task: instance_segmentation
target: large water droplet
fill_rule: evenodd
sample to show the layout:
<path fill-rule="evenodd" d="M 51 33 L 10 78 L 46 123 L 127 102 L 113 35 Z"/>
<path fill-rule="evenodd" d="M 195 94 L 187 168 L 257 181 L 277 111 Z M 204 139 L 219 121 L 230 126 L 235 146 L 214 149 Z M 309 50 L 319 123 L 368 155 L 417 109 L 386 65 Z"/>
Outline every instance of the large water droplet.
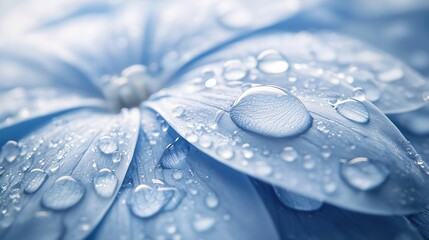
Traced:
<path fill-rule="evenodd" d="M 67 209 L 77 204 L 81 200 L 84 195 L 85 191 L 82 185 L 76 180 L 70 176 L 63 176 L 56 180 L 54 184 L 44 193 L 42 200 L 43 205 L 51 209 L 56 210 L 62 210 Z"/>
<path fill-rule="evenodd" d="M 16 141 L 8 141 L 2 148 L 1 156 L 0 160 L 6 159 L 8 162 L 12 162 L 16 159 L 20 152 L 18 145 Z"/>
<path fill-rule="evenodd" d="M 189 151 L 190 148 L 188 143 L 182 139 L 178 139 L 173 143 L 169 145 L 168 145 L 161 158 L 160 162 L 162 167 L 165 168 L 169 169 L 174 168 L 180 168 L 186 163 L 186 159 L 188 155 Z"/>
<path fill-rule="evenodd" d="M 104 136 L 99 139 L 98 146 L 100 150 L 100 151 L 106 154 L 110 154 L 116 151 L 118 147 L 116 142 L 109 136 Z"/>
<path fill-rule="evenodd" d="M 110 198 L 114 194 L 118 181 L 118 180 L 115 173 L 110 170 L 110 169 L 106 168 L 102 169 L 98 172 L 97 173 L 93 180 L 94 187 L 97 194 L 101 196 L 106 198 Z"/>
<path fill-rule="evenodd" d="M 277 50 L 270 49 L 262 52 L 257 56 L 258 64 L 258 68 L 263 72 L 269 74 L 278 74 L 286 72 L 288 70 L 289 66 L 288 62 L 286 60 Z"/>
<path fill-rule="evenodd" d="M 275 187 L 274 189 L 276 194 L 281 202 L 286 206 L 293 209 L 303 211 L 311 211 L 318 210 L 323 204 L 323 202 L 315 199 L 308 198 L 298 194 L 294 193 L 282 188 Z"/>
<path fill-rule="evenodd" d="M 299 135 L 307 131 L 311 126 L 312 122 L 312 118 L 307 110 L 301 101 L 289 92 L 280 88 L 272 86 L 257 86 L 249 89 L 240 95 L 234 103 L 230 111 L 231 118 L 236 125 L 242 129 L 260 134 L 265 136 L 274 137 L 287 137 Z"/>
<path fill-rule="evenodd" d="M 136 186 L 129 200 L 129 204 L 128 205 L 133 214 L 139 217 L 143 218 L 147 218 L 152 216 L 158 213 L 166 204 L 170 200 L 167 195 L 165 191 L 159 191 L 150 187 L 150 186 L 143 184 Z"/>
<path fill-rule="evenodd" d="M 246 66 L 244 65 L 242 61 L 238 60 L 228 60 L 230 61 L 225 62 L 223 67 L 223 71 L 222 75 L 226 80 L 231 81 L 239 81 L 243 79 L 248 74 L 248 70 Z"/>
<path fill-rule="evenodd" d="M 389 170 L 385 166 L 370 159 L 363 157 L 358 157 L 341 164 L 340 169 L 340 176 L 351 186 L 360 190 L 368 190 L 373 189 L 381 185 L 385 181 L 389 174 Z"/>
<path fill-rule="evenodd" d="M 27 173 L 23 181 L 24 191 L 26 193 L 33 193 L 35 192 L 41 187 L 48 177 L 48 174 L 44 171 L 41 169 L 34 169 Z"/>
<path fill-rule="evenodd" d="M 369 120 L 369 114 L 368 110 L 365 105 L 361 102 L 357 100 L 353 99 L 347 99 L 342 101 L 338 101 L 334 106 L 337 112 L 344 117 L 352 121 L 362 123 L 367 123 Z"/>
<path fill-rule="evenodd" d="M 200 232 L 204 232 L 209 230 L 215 225 L 216 221 L 215 219 L 208 217 L 203 217 L 199 216 L 195 218 L 193 222 L 193 227 L 195 231 Z"/>

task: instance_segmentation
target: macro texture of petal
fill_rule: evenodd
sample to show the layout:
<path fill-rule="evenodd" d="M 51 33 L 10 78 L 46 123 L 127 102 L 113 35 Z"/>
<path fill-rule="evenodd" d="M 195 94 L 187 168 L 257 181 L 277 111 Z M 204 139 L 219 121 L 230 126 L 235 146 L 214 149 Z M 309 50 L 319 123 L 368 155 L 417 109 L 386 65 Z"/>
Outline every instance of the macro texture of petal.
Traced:
<path fill-rule="evenodd" d="M 142 110 L 142 125 L 137 149 L 126 179 L 114 204 L 98 228 L 90 239 L 125 238 L 137 239 L 141 237 L 150 238 L 177 239 L 278 239 L 277 232 L 271 219 L 255 189 L 247 177 L 226 167 L 200 152 L 190 145 L 169 128 L 165 121 L 150 110 Z M 252 217 L 248 217 L 250 210 Z"/>
<path fill-rule="evenodd" d="M 146 103 L 164 117 L 178 133 L 201 150 L 225 164 L 247 174 L 303 195 L 322 200 L 349 209 L 367 213 L 386 214 L 405 214 L 415 212 L 427 205 L 429 190 L 425 187 L 428 183 L 426 166 L 410 144 L 384 114 L 368 101 L 360 101 L 353 98 L 342 98 L 340 85 L 331 90 L 318 88 L 318 77 L 313 80 L 297 77 L 296 82 L 307 80 L 309 88 L 296 88 L 301 85 L 289 85 L 287 77 L 280 77 L 276 74 L 265 74 L 252 81 L 248 75 L 238 84 L 232 84 L 221 71 L 216 71 L 225 62 L 218 62 L 197 68 L 182 77 L 180 83 L 162 91 Z M 260 72 L 255 67 L 248 71 Z M 203 75 L 210 75 L 209 79 L 204 79 Z"/>
<path fill-rule="evenodd" d="M 17 142 L 12 139 L 3 146 L 1 153 L 1 161 L 2 173 L 0 177 L 2 182 L 0 200 L 2 205 L 0 238 L 5 239 L 56 239 L 60 237 L 64 239 L 81 239 L 88 235 L 108 210 L 118 192 L 129 166 L 137 140 L 139 129 L 139 115 L 137 110 L 128 110 L 116 115 L 99 112 L 82 110 L 59 117 L 40 129 Z"/>
<path fill-rule="evenodd" d="M 425 98 L 429 92 L 429 83 L 415 71 L 399 60 L 360 41 L 330 32 L 315 32 L 288 33 L 281 31 L 275 31 L 271 33 L 257 35 L 231 44 L 208 57 L 186 67 L 190 68 L 210 62 L 229 59 L 233 60 L 237 59 L 248 65 L 255 64 L 250 68 L 244 65 L 242 71 L 246 70 L 251 78 L 233 79 L 237 81 L 253 82 L 248 80 L 263 81 L 264 76 L 252 70 L 252 67 L 256 67 L 263 72 L 276 75 L 279 80 L 290 86 L 294 86 L 301 90 L 301 88 L 310 88 L 308 81 L 324 81 L 328 88 L 338 88 L 339 84 L 354 90 L 354 95 L 360 95 L 373 103 L 385 113 L 394 113 L 407 111 L 419 108 L 425 104 Z M 283 60 L 285 68 L 281 69 L 281 65 L 275 66 Z M 298 75 L 305 76 L 307 81 L 302 81 Z M 225 69 L 229 63 L 225 62 Z"/>

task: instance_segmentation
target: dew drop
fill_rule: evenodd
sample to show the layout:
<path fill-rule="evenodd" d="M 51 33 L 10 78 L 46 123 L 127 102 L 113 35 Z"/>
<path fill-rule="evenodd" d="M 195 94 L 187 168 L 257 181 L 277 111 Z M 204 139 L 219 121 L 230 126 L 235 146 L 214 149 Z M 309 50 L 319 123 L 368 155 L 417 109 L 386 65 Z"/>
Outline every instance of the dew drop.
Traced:
<path fill-rule="evenodd" d="M 104 136 L 100 138 L 98 143 L 98 147 L 100 150 L 102 152 L 106 154 L 110 154 L 116 151 L 118 147 L 117 148 L 117 143 L 109 136 Z"/>
<path fill-rule="evenodd" d="M 193 222 L 193 227 L 195 231 L 200 232 L 204 232 L 209 230 L 215 225 L 216 221 L 215 219 L 208 217 L 204 217 L 198 216 L 200 217 L 196 217 Z"/>
<path fill-rule="evenodd" d="M 34 169 L 27 173 L 23 181 L 24 191 L 25 193 L 30 194 L 35 192 L 41 187 L 48 177 L 47 173 L 41 169 Z"/>
<path fill-rule="evenodd" d="M 206 149 L 211 147 L 212 145 L 212 138 L 211 136 L 207 134 L 204 134 L 200 136 L 199 140 L 199 144 L 202 148 L 206 148 Z"/>
<path fill-rule="evenodd" d="M 148 218 L 156 214 L 161 211 L 161 210 L 166 204 L 169 200 L 166 195 L 164 191 L 159 191 L 150 187 L 150 186 L 143 184 L 136 187 L 130 197 L 128 204 L 129 208 L 133 214 L 139 217 L 144 218 Z"/>
<path fill-rule="evenodd" d="M 348 184 L 357 189 L 366 191 L 373 189 L 381 185 L 387 178 L 389 174 L 389 170 L 383 165 L 365 157 L 358 157 L 343 163 L 340 166 L 340 175 Z"/>
<path fill-rule="evenodd" d="M 295 161 L 298 156 L 298 154 L 296 150 L 292 147 L 285 147 L 282 152 L 281 155 L 281 156 L 284 161 L 291 162 Z"/>
<path fill-rule="evenodd" d="M 224 63 L 222 76 L 228 81 L 239 81 L 246 77 L 248 73 L 248 69 L 247 68 L 243 63 L 242 61 L 238 60 L 230 60 Z"/>
<path fill-rule="evenodd" d="M 188 143 L 182 139 L 178 139 L 173 143 L 169 145 L 168 145 L 160 159 L 161 166 L 166 169 L 179 168 L 183 167 L 186 162 L 186 159 L 189 153 L 190 147 Z"/>
<path fill-rule="evenodd" d="M 81 200 L 84 195 L 85 191 L 82 185 L 76 180 L 70 176 L 63 176 L 58 179 L 55 182 L 44 194 L 42 200 L 43 205 L 48 208 L 55 210 L 64 210 L 70 208 L 75 205 Z"/>
<path fill-rule="evenodd" d="M 368 110 L 365 105 L 361 102 L 357 100 L 353 99 L 345 99 L 347 100 L 339 101 L 333 105 L 335 106 L 334 107 L 339 114 L 348 119 L 355 122 L 363 123 L 367 123 L 369 120 L 369 114 Z"/>
<path fill-rule="evenodd" d="M 122 155 L 119 151 L 115 151 L 114 153 L 113 151 L 111 158 L 113 163 L 119 163 L 122 159 Z"/>
<path fill-rule="evenodd" d="M 286 60 L 278 51 L 273 49 L 269 49 L 262 52 L 257 56 L 258 63 L 257 67 L 258 65 L 259 70 L 267 74 L 280 74 L 286 72 L 289 68 L 289 64 Z"/>
<path fill-rule="evenodd" d="M 108 198 L 112 197 L 115 191 L 118 181 L 116 174 L 109 169 L 105 168 L 104 168 L 99 171 L 96 174 L 93 180 L 94 190 L 95 188 L 96 193 L 102 197 L 107 198 Z"/>
<path fill-rule="evenodd" d="M 236 1 L 223 1 L 217 6 L 216 11 L 218 18 L 219 23 L 226 28 L 231 29 L 239 29 L 248 27 L 252 20 L 251 13 L 247 10 Z"/>
<path fill-rule="evenodd" d="M 8 141 L 2 148 L 1 156 L 1 160 L 5 159 L 6 160 L 9 162 L 13 162 L 16 159 L 20 152 L 18 144 L 16 141 Z"/>
<path fill-rule="evenodd" d="M 274 187 L 275 192 L 280 201 L 286 206 L 293 209 L 303 211 L 314 211 L 320 209 L 320 208 L 323 204 L 323 202 L 319 200 L 308 198 L 299 194 L 294 193 L 285 189 L 277 187 Z"/>
<path fill-rule="evenodd" d="M 205 203 L 208 208 L 215 208 L 219 205 L 219 201 L 217 195 L 215 193 L 211 192 L 207 193 L 207 194 L 205 198 Z"/>
<path fill-rule="evenodd" d="M 288 91 L 274 86 L 257 86 L 249 89 L 242 93 L 236 100 L 230 110 L 230 116 L 233 122 L 239 127 L 245 130 L 270 137 L 289 137 L 298 135 L 307 131 L 311 126 L 312 122 L 312 118 L 302 102 Z"/>
<path fill-rule="evenodd" d="M 177 170 L 177 169 L 173 171 L 172 174 L 172 178 L 176 180 L 178 180 L 182 179 L 183 175 L 183 172 L 181 170 Z"/>
<path fill-rule="evenodd" d="M 217 152 L 218 155 L 224 159 L 229 160 L 233 158 L 234 156 L 234 152 L 232 148 L 228 146 L 222 146 L 218 147 L 216 152 Z"/>

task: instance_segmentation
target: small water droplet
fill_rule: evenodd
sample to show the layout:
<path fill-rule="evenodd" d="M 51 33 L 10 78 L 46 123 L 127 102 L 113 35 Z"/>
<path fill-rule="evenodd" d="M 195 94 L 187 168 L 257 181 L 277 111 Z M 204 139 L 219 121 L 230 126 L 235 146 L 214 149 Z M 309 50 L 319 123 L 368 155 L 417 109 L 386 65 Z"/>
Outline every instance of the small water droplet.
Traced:
<path fill-rule="evenodd" d="M 44 194 L 42 200 L 43 205 L 48 208 L 55 210 L 64 210 L 70 208 L 75 205 L 81 200 L 84 195 L 85 191 L 82 185 L 76 180 L 70 176 L 63 176 L 58 179 L 55 182 Z"/>
<path fill-rule="evenodd" d="M 112 197 L 115 191 L 118 181 L 116 174 L 109 169 L 105 168 L 104 168 L 97 172 L 93 180 L 94 188 L 98 195 L 99 195 L 105 198 L 109 198 Z"/>
<path fill-rule="evenodd" d="M 200 232 L 204 232 L 209 230 L 215 225 L 216 221 L 215 219 L 208 217 L 203 217 L 199 216 L 195 218 L 193 222 L 193 227 L 195 231 Z"/>
<path fill-rule="evenodd" d="M 1 157 L 0 161 L 1 160 L 5 159 L 6 160 L 9 162 L 13 162 L 17 157 L 19 155 L 20 151 L 18 144 L 16 141 L 8 141 L 2 148 Z"/>
<path fill-rule="evenodd" d="M 100 138 L 98 143 L 98 147 L 100 150 L 102 152 L 106 154 L 110 154 L 114 152 L 118 149 L 117 143 L 109 136 L 104 136 Z"/>
<path fill-rule="evenodd" d="M 245 130 L 257 133 L 265 136 L 274 137 L 289 137 L 298 135 L 307 131 L 311 126 L 312 122 L 312 118 L 302 102 L 288 91 L 274 86 L 257 86 L 249 89 L 242 93 L 236 100 L 230 110 L 230 117 L 237 126 Z"/>
<path fill-rule="evenodd" d="M 285 189 L 277 187 L 274 187 L 275 192 L 280 201 L 286 206 L 293 209 L 303 211 L 314 211 L 320 209 L 320 208 L 323 204 L 323 202 L 319 200 L 308 198 L 299 194 L 294 193 Z"/>
<path fill-rule="evenodd" d="M 234 152 L 232 148 L 228 146 L 220 146 L 222 147 L 218 147 L 216 152 L 217 152 L 218 155 L 224 159 L 229 160 L 233 158 L 234 156 Z"/>
<path fill-rule="evenodd" d="M 204 134 L 200 136 L 199 140 L 199 144 L 202 148 L 206 148 L 206 149 L 211 147 L 212 145 L 212 138 L 211 136 L 207 134 Z"/>
<path fill-rule="evenodd" d="M 215 193 L 211 192 L 207 193 L 207 194 L 205 198 L 205 203 L 208 208 L 215 208 L 219 205 L 219 201 L 217 195 Z"/>
<path fill-rule="evenodd" d="M 178 106 L 174 108 L 173 111 L 173 117 L 179 118 L 184 115 L 185 110 L 182 106 Z"/>
<path fill-rule="evenodd" d="M 363 123 L 367 123 L 370 119 L 368 110 L 365 105 L 361 102 L 357 100 L 353 99 L 345 99 L 347 100 L 339 101 L 333 105 L 335 106 L 334 107 L 339 114 L 348 119 L 355 122 Z"/>
<path fill-rule="evenodd" d="M 366 99 L 366 93 L 364 89 L 360 87 L 357 87 L 353 89 L 353 98 L 360 101 L 365 101 Z"/>
<path fill-rule="evenodd" d="M 159 191 L 150 187 L 149 185 L 141 184 L 136 187 L 131 195 L 129 200 L 128 205 L 133 214 L 139 217 L 144 218 L 148 218 L 156 214 L 161 211 L 161 210 L 166 204 L 170 199 L 166 195 L 164 191 Z"/>
<path fill-rule="evenodd" d="M 211 78 L 205 81 L 205 87 L 208 88 L 212 88 L 216 86 L 217 84 L 217 80 L 215 78 Z"/>
<path fill-rule="evenodd" d="M 26 193 L 30 194 L 35 192 L 41 187 L 48 177 L 47 173 L 41 169 L 34 169 L 27 173 L 23 181 L 24 191 Z"/>
<path fill-rule="evenodd" d="M 223 76 L 225 80 L 230 81 L 239 81 L 246 77 L 248 73 L 248 68 L 244 65 L 242 61 L 238 60 L 230 60 L 224 63 L 222 76 Z"/>
<path fill-rule="evenodd" d="M 177 169 L 173 171 L 172 174 L 172 178 L 176 180 L 180 180 L 183 176 L 183 172 L 181 170 L 177 170 Z"/>
<path fill-rule="evenodd" d="M 115 163 L 119 163 L 122 159 L 122 155 L 119 151 L 115 151 L 114 153 L 113 151 L 111 158 L 112 158 L 112 162 Z"/>
<path fill-rule="evenodd" d="M 340 166 L 340 176 L 351 186 L 360 190 L 370 190 L 375 188 L 381 185 L 387 178 L 389 174 L 389 170 L 383 165 L 370 159 L 363 157 L 358 157 L 343 163 Z"/>
<path fill-rule="evenodd" d="M 296 150 L 292 147 L 285 147 L 282 152 L 281 155 L 282 159 L 288 162 L 292 162 L 296 160 L 298 156 L 298 154 Z"/>
<path fill-rule="evenodd" d="M 186 159 L 188 155 L 190 148 L 189 144 L 185 141 L 182 139 L 178 139 L 173 143 L 169 145 L 168 145 L 163 154 L 161 157 L 160 162 L 162 167 L 167 169 L 176 168 L 181 168 L 186 163 Z"/>
<path fill-rule="evenodd" d="M 258 69 L 263 72 L 267 74 L 280 74 L 285 72 L 289 69 L 289 65 L 285 58 L 278 51 L 273 49 L 269 49 L 262 52 L 257 56 L 258 64 Z"/>

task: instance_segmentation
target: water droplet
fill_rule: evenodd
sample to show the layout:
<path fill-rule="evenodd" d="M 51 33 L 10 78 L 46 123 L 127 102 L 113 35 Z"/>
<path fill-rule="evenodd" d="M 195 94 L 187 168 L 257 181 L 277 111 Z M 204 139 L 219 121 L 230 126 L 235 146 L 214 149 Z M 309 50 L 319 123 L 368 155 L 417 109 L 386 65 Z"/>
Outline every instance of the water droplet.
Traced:
<path fill-rule="evenodd" d="M 258 64 L 258 68 L 263 72 L 269 74 L 280 74 L 285 72 L 289 69 L 289 65 L 285 58 L 276 50 L 270 49 L 262 52 L 257 56 Z"/>
<path fill-rule="evenodd" d="M 104 136 L 102 137 L 101 137 L 98 143 L 98 147 L 100 150 L 102 152 L 106 154 L 110 154 L 116 151 L 118 147 L 117 148 L 117 143 L 109 136 Z"/>
<path fill-rule="evenodd" d="M 217 84 L 217 80 L 215 78 L 211 78 L 207 80 L 206 79 L 205 86 L 207 88 L 212 88 L 216 86 Z"/>
<path fill-rule="evenodd" d="M 9 141 L 2 147 L 1 158 L 0 160 L 4 159 L 8 161 L 8 162 L 12 162 L 16 159 L 20 152 L 18 145 L 16 141 Z"/>
<path fill-rule="evenodd" d="M 212 145 L 212 140 L 211 136 L 207 134 L 204 134 L 200 136 L 199 141 L 199 145 L 203 148 L 210 148 Z"/>
<path fill-rule="evenodd" d="M 178 180 L 180 180 L 183 176 L 183 172 L 181 170 L 177 170 L 177 169 L 173 171 L 172 174 L 173 179 Z"/>
<path fill-rule="evenodd" d="M 274 189 L 277 196 L 282 203 L 286 206 L 293 209 L 303 211 L 314 211 L 319 209 L 323 205 L 322 201 L 305 197 L 299 194 L 294 193 L 285 189 L 277 187 L 274 188 Z"/>
<path fill-rule="evenodd" d="M 248 73 L 248 68 L 244 65 L 242 61 L 238 60 L 230 60 L 224 63 L 222 76 L 223 76 L 225 80 L 230 81 L 239 81 L 246 77 Z"/>
<path fill-rule="evenodd" d="M 179 118 L 184 115 L 185 110 L 182 106 L 178 106 L 174 108 L 173 111 L 173 117 Z"/>
<path fill-rule="evenodd" d="M 260 161 L 255 163 L 255 173 L 262 176 L 266 176 L 270 175 L 273 171 L 272 167 L 266 162 L 264 161 Z"/>
<path fill-rule="evenodd" d="M 340 166 L 340 174 L 343 179 L 351 186 L 360 190 L 368 190 L 373 189 L 381 185 L 387 178 L 389 174 L 389 170 L 383 165 L 370 159 L 363 157 L 358 157 L 343 163 Z"/>
<path fill-rule="evenodd" d="M 282 152 L 281 155 L 282 159 L 288 162 L 292 162 L 295 161 L 298 156 L 298 154 L 296 150 L 292 147 L 285 147 Z"/>
<path fill-rule="evenodd" d="M 115 151 L 114 153 L 113 151 L 111 158 L 112 158 L 112 162 L 115 163 L 119 163 L 122 159 L 122 155 L 119 151 Z"/>
<path fill-rule="evenodd" d="M 94 187 L 97 194 L 105 198 L 110 198 L 114 194 L 118 181 L 118 180 L 114 172 L 113 173 L 110 169 L 104 168 L 97 172 L 97 173 L 93 180 Z"/>
<path fill-rule="evenodd" d="M 219 205 L 219 201 L 217 195 L 215 193 L 211 192 L 207 193 L 207 194 L 205 198 L 205 203 L 208 208 L 215 208 Z"/>
<path fill-rule="evenodd" d="M 58 179 L 55 182 L 44 194 L 42 200 L 43 205 L 48 208 L 55 210 L 64 210 L 70 208 L 75 205 L 81 200 L 84 195 L 85 191 L 82 185 L 76 180 L 70 176 L 63 176 Z"/>
<path fill-rule="evenodd" d="M 218 155 L 224 159 L 229 160 L 233 158 L 234 156 L 234 152 L 232 148 L 228 146 L 222 146 L 216 149 L 218 150 L 216 151 Z"/>
<path fill-rule="evenodd" d="M 139 217 L 144 218 L 148 218 L 158 213 L 166 204 L 170 199 L 167 198 L 164 191 L 159 191 L 150 187 L 149 185 L 141 184 L 136 187 L 130 197 L 128 205 L 133 214 Z"/>
<path fill-rule="evenodd" d="M 365 105 L 361 102 L 357 100 L 353 99 L 345 99 L 347 100 L 339 101 L 333 105 L 334 106 L 337 112 L 344 117 L 352 121 L 362 123 L 367 123 L 369 120 L 369 114 L 368 110 Z"/>
<path fill-rule="evenodd" d="M 360 101 L 365 101 L 366 99 L 366 93 L 364 89 L 360 87 L 357 87 L 353 89 L 353 98 Z"/>
<path fill-rule="evenodd" d="M 173 143 L 169 145 L 168 145 L 166 149 L 161 157 L 160 162 L 162 167 L 168 169 L 175 168 L 179 168 L 183 167 L 186 162 L 186 159 L 188 155 L 190 148 L 189 144 L 185 141 L 182 139 L 178 139 Z"/>
<path fill-rule="evenodd" d="M 27 173 L 23 181 L 24 191 L 26 193 L 30 194 L 35 192 L 41 187 L 48 177 L 47 173 L 41 169 L 34 169 Z"/>
<path fill-rule="evenodd" d="M 312 118 L 302 102 L 288 91 L 274 86 L 257 86 L 249 89 L 242 93 L 235 101 L 230 111 L 230 117 L 237 126 L 245 130 L 257 133 L 265 136 L 274 137 L 289 137 L 298 135 L 307 131 L 311 126 L 312 122 Z"/>
<path fill-rule="evenodd" d="M 193 227 L 195 231 L 200 232 L 204 232 L 209 230 L 215 225 L 216 221 L 215 219 L 208 217 L 203 217 L 199 216 L 195 218 L 193 222 Z"/>

